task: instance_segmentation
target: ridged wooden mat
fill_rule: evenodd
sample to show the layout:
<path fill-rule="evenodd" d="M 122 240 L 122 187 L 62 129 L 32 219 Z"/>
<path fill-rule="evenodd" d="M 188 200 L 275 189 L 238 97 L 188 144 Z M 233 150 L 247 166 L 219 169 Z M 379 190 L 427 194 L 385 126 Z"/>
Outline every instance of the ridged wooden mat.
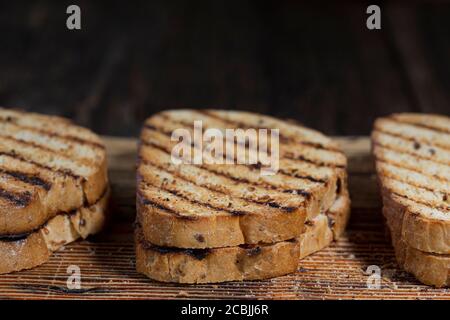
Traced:
<path fill-rule="evenodd" d="M 369 139 L 365 137 L 339 138 L 349 158 L 349 183 L 352 200 L 352 216 L 345 236 L 330 247 L 303 260 L 297 273 L 265 281 L 234 282 L 225 284 L 188 286 L 157 283 L 135 272 L 132 229 L 135 213 L 135 173 L 136 141 L 131 139 L 105 138 L 109 156 L 110 176 L 112 183 L 113 199 L 110 224 L 106 231 L 90 240 L 71 244 L 55 254 L 49 262 L 32 270 L 0 276 L 0 298 L 33 299 L 194 299 L 396 299 L 450 299 L 450 289 L 437 289 L 419 284 L 415 279 L 397 267 L 392 249 L 385 236 L 372 160 L 369 154 Z M 71 265 L 78 265 L 81 271 L 81 289 L 73 291 L 67 290 L 67 268 Z M 369 288 L 367 284 L 369 277 L 365 270 L 372 265 L 379 266 L 382 275 L 379 288 Z"/>

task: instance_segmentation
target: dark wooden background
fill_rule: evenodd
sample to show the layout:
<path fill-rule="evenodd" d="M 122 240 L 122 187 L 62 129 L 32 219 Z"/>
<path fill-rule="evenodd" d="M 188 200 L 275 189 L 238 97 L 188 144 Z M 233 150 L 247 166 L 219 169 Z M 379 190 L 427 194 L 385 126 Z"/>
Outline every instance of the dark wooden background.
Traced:
<path fill-rule="evenodd" d="M 382 31 L 368 31 L 365 26 L 367 3 L 357 2 L 280 1 L 276 2 L 218 1 L 69 1 L 0 1 L 0 105 L 68 116 L 102 134 L 135 136 L 143 119 L 158 110 L 181 107 L 247 109 L 298 120 L 328 134 L 351 135 L 368 134 L 374 119 L 378 116 L 397 111 L 411 111 L 450 114 L 450 4 L 446 2 L 382 2 Z M 66 30 L 66 6 L 73 3 L 80 5 L 82 12 L 82 31 Z"/>

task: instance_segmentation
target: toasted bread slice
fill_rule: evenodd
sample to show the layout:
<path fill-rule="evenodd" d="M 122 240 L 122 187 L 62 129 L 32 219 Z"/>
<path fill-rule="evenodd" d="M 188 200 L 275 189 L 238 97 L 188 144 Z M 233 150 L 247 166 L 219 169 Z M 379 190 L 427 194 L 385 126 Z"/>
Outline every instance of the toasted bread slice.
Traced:
<path fill-rule="evenodd" d="M 441 254 L 450 254 L 450 118 L 442 116 L 411 114 L 395 114 L 389 117 L 378 119 L 375 124 L 372 139 L 378 177 L 383 193 L 389 196 L 397 204 L 403 208 L 403 214 L 398 217 L 401 227 L 400 231 L 401 237 L 407 245 L 420 251 Z"/>
<path fill-rule="evenodd" d="M 144 238 L 153 245 L 183 248 L 208 248 L 277 242 L 298 237 L 302 232 L 305 219 L 311 219 L 328 210 L 339 195 L 347 189 L 346 174 L 346 158 L 333 141 L 318 132 L 271 118 L 249 113 L 233 111 L 215 111 L 177 110 L 158 113 L 146 121 L 141 134 L 138 169 L 138 196 L 137 200 L 138 216 Z M 171 133 L 181 128 L 193 134 L 194 121 L 202 121 L 204 129 L 213 128 L 220 130 L 241 128 L 268 129 L 280 129 L 280 168 L 276 175 L 261 175 L 258 166 L 246 164 L 174 164 L 171 152 L 178 142 L 171 139 Z M 230 146 L 236 151 L 255 152 L 251 142 L 245 145 L 224 140 L 226 148 Z M 188 144 L 193 152 L 202 148 L 195 144 Z M 224 160 L 230 160 L 229 155 L 218 154 Z"/>
<path fill-rule="evenodd" d="M 401 217 L 405 215 L 410 215 L 409 211 L 405 210 L 405 206 L 401 204 L 404 200 L 400 197 L 390 194 L 385 193 L 383 196 L 383 213 L 390 231 L 392 243 L 394 248 L 399 265 L 412 274 L 420 281 L 428 285 L 432 285 L 438 287 L 450 286 L 450 255 L 431 253 L 416 249 L 408 244 L 410 241 L 419 242 L 412 234 L 404 238 L 402 229 L 404 224 Z M 435 237 L 436 243 L 445 239 L 445 234 L 442 234 L 442 229 L 438 229 L 437 235 L 431 234 L 424 237 L 424 232 L 419 230 L 417 233 L 417 239 L 427 239 L 424 241 L 429 241 L 428 239 Z M 421 229 L 420 222 L 415 224 L 418 224 Z M 429 232 L 433 230 L 426 230 Z M 429 210 L 424 208 L 423 210 Z"/>
<path fill-rule="evenodd" d="M 100 231 L 104 224 L 109 195 L 109 190 L 98 200 L 98 202 L 87 207 L 82 207 L 72 213 L 61 213 L 50 219 L 47 223 L 37 230 L 28 234 L 15 236 L 10 238 L 0 238 L 0 274 L 8 273 L 25 269 L 32 268 L 47 262 L 53 252 L 70 243 L 80 238 L 84 239 L 89 235 L 94 234 Z"/>
<path fill-rule="evenodd" d="M 375 157 L 377 172 L 383 198 L 383 211 L 389 226 L 398 261 L 406 270 L 412 273 L 422 282 L 437 286 L 446 286 L 449 282 L 450 266 L 449 262 L 450 252 L 450 118 L 444 116 L 415 114 L 395 114 L 376 121 L 372 135 L 373 151 Z"/>
<path fill-rule="evenodd" d="M 105 191 L 108 184 L 106 158 L 105 149 L 98 136 L 86 129 L 73 124 L 68 120 L 58 117 L 48 116 L 5 109 L 0 108 L 0 203 L 2 210 L 0 217 L 0 236 L 12 235 L 26 233 L 35 229 L 60 212 L 67 212 L 77 209 L 86 204 L 92 204 L 97 202 Z"/>
<path fill-rule="evenodd" d="M 270 244 L 248 245 L 243 245 L 232 247 L 201 249 L 182 249 L 156 246 L 149 243 L 143 236 L 142 229 L 137 227 L 136 234 L 136 267 L 138 271 L 157 281 L 185 283 L 203 283 L 265 279 L 295 272 L 299 264 L 299 260 L 329 245 L 335 239 L 339 237 L 347 221 L 350 211 L 350 201 L 348 196 L 340 196 L 326 214 L 320 214 L 312 220 L 307 223 L 304 233 L 298 238 Z"/>

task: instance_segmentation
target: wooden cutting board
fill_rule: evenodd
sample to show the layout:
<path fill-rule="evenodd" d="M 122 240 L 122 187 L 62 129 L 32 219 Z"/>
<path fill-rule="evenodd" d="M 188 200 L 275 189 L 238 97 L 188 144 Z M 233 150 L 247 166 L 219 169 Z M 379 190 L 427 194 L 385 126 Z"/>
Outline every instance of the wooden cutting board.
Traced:
<path fill-rule="evenodd" d="M 370 146 L 368 137 L 338 138 L 349 158 L 349 186 L 352 199 L 352 216 L 346 233 L 337 243 L 303 260 L 297 273 L 265 281 L 252 281 L 193 286 L 157 283 L 135 272 L 132 227 L 135 215 L 135 182 L 136 140 L 130 139 L 105 137 L 108 152 L 113 200 L 109 227 L 102 234 L 84 241 L 69 245 L 55 254 L 48 263 L 34 269 L 7 275 L 0 275 L 0 298 L 35 299 L 196 299 L 393 299 L 450 299 L 450 289 L 437 289 L 419 284 L 414 278 L 398 268 L 392 249 L 386 237 L 381 217 L 381 208 L 372 160 L 369 151 Z M 81 290 L 67 290 L 68 269 L 72 265 L 79 266 L 81 273 Z M 377 275 L 366 273 L 369 267 L 374 271 L 380 270 L 379 286 L 376 285 Z"/>

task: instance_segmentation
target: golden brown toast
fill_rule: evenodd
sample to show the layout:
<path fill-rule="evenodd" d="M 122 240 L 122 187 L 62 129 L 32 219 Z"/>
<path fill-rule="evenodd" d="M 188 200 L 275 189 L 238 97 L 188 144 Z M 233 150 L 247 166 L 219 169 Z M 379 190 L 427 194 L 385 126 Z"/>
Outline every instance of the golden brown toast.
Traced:
<path fill-rule="evenodd" d="M 272 243 L 299 237 L 303 230 L 305 220 L 310 220 L 329 209 L 339 195 L 347 190 L 346 158 L 335 142 L 316 131 L 269 117 L 246 112 L 211 110 L 175 110 L 158 113 L 147 120 L 142 131 L 139 150 L 138 173 L 137 219 L 141 226 L 143 237 L 153 245 L 183 248 L 215 248 L 245 244 Z M 170 153 L 178 142 L 171 140 L 171 133 L 181 128 L 193 133 L 194 120 L 203 122 L 204 129 L 280 129 L 280 152 L 279 171 L 274 175 L 260 175 L 260 166 L 245 164 L 174 164 Z M 250 140 L 248 145 L 231 142 L 233 149 L 252 153 Z M 192 144 L 190 148 L 194 151 L 199 146 Z M 229 155 L 222 154 L 224 160 Z"/>
<path fill-rule="evenodd" d="M 419 250 L 409 245 L 407 240 L 402 235 L 402 221 L 401 217 L 405 215 L 405 207 L 400 204 L 401 200 L 395 195 L 386 193 L 383 197 L 384 206 L 383 207 L 383 213 L 389 228 L 392 242 L 399 265 L 412 274 L 422 283 L 439 287 L 450 286 L 450 255 L 446 254 L 440 254 L 427 252 Z M 420 239 L 420 232 L 417 237 Z M 418 241 L 418 238 L 413 241 Z"/>
<path fill-rule="evenodd" d="M 377 119 L 372 134 L 373 153 L 375 157 L 377 173 L 383 197 L 383 211 L 387 219 L 399 263 L 408 271 L 414 274 L 420 281 L 437 286 L 444 286 L 449 284 L 448 276 L 450 269 L 449 259 L 450 255 L 450 118 L 438 115 L 412 114 L 393 114 L 388 117 Z"/>
<path fill-rule="evenodd" d="M 40 227 L 51 218 L 61 212 L 69 212 L 85 205 L 95 204 L 104 194 L 108 184 L 105 148 L 98 136 L 87 129 L 74 125 L 68 120 L 63 118 L 0 108 L 0 211 L 0 236 L 10 236 L 30 232 Z"/>

